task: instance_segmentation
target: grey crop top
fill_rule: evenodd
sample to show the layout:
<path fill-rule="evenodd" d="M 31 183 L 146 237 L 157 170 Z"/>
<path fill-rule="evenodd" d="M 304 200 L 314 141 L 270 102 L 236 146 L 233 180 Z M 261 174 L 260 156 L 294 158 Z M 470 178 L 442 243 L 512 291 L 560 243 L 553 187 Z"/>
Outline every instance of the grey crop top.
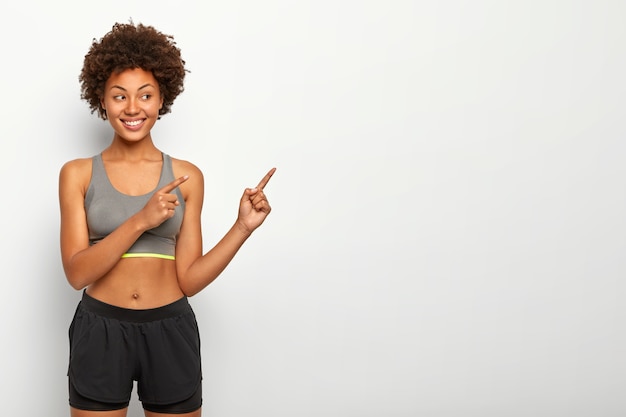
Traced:
<path fill-rule="evenodd" d="M 90 245 L 95 244 L 108 235 L 134 214 L 141 210 L 156 191 L 174 180 L 174 176 L 170 156 L 162 154 L 163 162 L 159 182 L 156 188 L 149 193 L 138 196 L 132 196 L 124 194 L 115 189 L 109 180 L 102 161 L 102 155 L 98 154 L 92 157 L 92 174 L 90 183 L 85 196 L 85 205 Z M 176 241 L 183 219 L 185 202 L 180 189 L 176 188 L 173 192 L 177 194 L 180 205 L 176 208 L 174 216 L 157 227 L 143 233 L 122 257 L 157 257 L 167 259 L 174 259 Z"/>

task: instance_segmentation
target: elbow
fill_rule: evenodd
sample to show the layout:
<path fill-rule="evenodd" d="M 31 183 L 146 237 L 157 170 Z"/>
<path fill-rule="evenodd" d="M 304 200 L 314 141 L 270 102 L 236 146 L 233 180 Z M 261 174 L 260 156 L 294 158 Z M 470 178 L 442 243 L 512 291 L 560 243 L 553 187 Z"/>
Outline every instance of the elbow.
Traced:
<path fill-rule="evenodd" d="M 200 290 L 189 284 L 186 284 L 180 280 L 179 281 L 179 286 L 181 290 L 186 297 L 191 297 L 197 294 Z"/>
<path fill-rule="evenodd" d="M 216 278 L 208 279 L 210 280 L 192 279 L 189 275 L 181 277 L 180 275 L 178 278 L 178 283 L 179 287 L 185 296 L 190 297 L 194 296 L 200 292 Z"/>
<path fill-rule="evenodd" d="M 86 289 L 87 284 L 76 279 L 73 279 L 68 276 L 67 279 L 69 283 L 72 288 L 78 291 L 83 290 L 85 287 Z"/>
<path fill-rule="evenodd" d="M 68 282 L 72 288 L 78 291 L 82 290 L 87 287 L 88 283 L 84 279 L 85 277 L 75 273 L 65 268 L 65 272 L 66 278 Z"/>
<path fill-rule="evenodd" d="M 78 291 L 82 290 L 87 287 L 86 286 L 85 284 L 74 281 L 68 279 L 68 281 L 71 287 L 76 290 Z"/>
<path fill-rule="evenodd" d="M 198 293 L 198 291 L 183 291 L 183 294 L 187 297 L 189 298 L 192 297 Z"/>

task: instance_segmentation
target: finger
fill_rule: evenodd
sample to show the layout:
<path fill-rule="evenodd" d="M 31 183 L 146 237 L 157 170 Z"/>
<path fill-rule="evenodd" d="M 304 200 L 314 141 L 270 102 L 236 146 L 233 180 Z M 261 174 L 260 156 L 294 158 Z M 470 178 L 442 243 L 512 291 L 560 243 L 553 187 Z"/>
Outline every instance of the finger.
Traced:
<path fill-rule="evenodd" d="M 176 194 L 157 194 L 158 196 L 158 201 L 160 202 L 164 202 L 171 203 L 175 205 L 179 205 L 180 203 Z"/>
<path fill-rule="evenodd" d="M 158 193 L 162 193 L 165 194 L 169 193 L 181 184 L 185 182 L 189 177 L 190 176 L 186 175 L 176 179 L 165 186 L 158 190 Z"/>
<path fill-rule="evenodd" d="M 267 184 L 276 170 L 276 168 L 272 168 L 263 178 L 259 183 L 257 187 L 259 189 L 263 190 L 263 189 Z"/>
<path fill-rule="evenodd" d="M 254 204 L 253 206 L 256 211 L 259 212 L 269 213 L 271 211 L 271 207 L 267 201 L 268 200 L 264 200 Z"/>
<path fill-rule="evenodd" d="M 267 200 L 265 194 L 261 191 L 251 195 L 250 197 L 253 205 L 258 203 L 261 201 Z"/>
<path fill-rule="evenodd" d="M 240 203 L 250 202 L 251 203 L 252 202 L 251 199 L 253 195 L 257 192 L 257 189 L 247 188 L 245 188 L 241 198 Z"/>

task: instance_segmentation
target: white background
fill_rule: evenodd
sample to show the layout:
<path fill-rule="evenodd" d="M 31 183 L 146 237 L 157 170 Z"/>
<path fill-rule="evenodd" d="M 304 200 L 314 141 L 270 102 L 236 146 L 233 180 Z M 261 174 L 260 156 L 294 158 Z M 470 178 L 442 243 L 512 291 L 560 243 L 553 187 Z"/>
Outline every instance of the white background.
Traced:
<path fill-rule="evenodd" d="M 202 169 L 207 180 L 203 231 L 207 250 L 233 223 L 242 189 L 255 185 L 271 166 L 279 168 L 267 188 L 273 212 L 217 281 L 191 300 L 201 325 L 204 366 L 204 415 L 217 417 L 516 416 L 624 416 L 626 412 L 626 340 L 625 223 L 626 3 L 615 1 L 446 1 L 288 0 L 203 2 L 141 1 L 78 2 L 31 0 L 0 5 L 1 78 L 2 278 L 1 414 L 8 416 L 68 416 L 66 371 L 68 350 L 67 329 L 80 294 L 67 284 L 61 267 L 58 240 L 57 172 L 66 160 L 93 155 L 108 145 L 112 133 L 79 98 L 78 74 L 92 39 L 101 37 L 117 21 L 146 23 L 175 36 L 190 70 L 184 92 L 152 132 L 158 147 L 173 156 L 190 160 Z M 135 397 L 129 416 L 142 415 Z"/>

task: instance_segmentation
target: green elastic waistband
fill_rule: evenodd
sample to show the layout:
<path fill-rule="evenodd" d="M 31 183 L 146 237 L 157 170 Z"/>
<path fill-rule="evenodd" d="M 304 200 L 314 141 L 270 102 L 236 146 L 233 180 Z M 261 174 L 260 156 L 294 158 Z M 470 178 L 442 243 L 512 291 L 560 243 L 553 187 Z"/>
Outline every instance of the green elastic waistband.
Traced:
<path fill-rule="evenodd" d="M 171 255 L 162 254 L 154 253 L 124 253 L 121 258 L 136 258 L 141 257 L 158 258 L 170 260 L 175 260 L 175 256 Z"/>

